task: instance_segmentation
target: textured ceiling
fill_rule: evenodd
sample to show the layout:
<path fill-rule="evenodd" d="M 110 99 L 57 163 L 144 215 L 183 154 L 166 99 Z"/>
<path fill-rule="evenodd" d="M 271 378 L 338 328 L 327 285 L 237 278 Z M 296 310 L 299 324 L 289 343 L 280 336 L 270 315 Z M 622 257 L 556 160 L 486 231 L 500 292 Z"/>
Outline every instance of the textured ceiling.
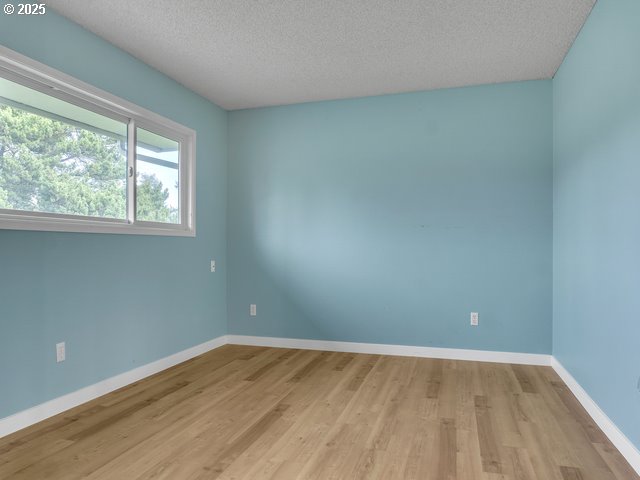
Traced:
<path fill-rule="evenodd" d="M 233 109 L 511 81 L 552 78 L 596 0 L 181 0 L 48 0 L 48 6 L 223 107 Z"/>

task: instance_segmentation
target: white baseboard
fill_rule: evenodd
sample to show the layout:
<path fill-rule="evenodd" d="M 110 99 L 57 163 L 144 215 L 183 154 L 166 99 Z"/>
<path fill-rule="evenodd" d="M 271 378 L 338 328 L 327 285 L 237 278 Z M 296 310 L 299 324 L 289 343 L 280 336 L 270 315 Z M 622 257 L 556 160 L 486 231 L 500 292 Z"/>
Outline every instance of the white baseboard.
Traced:
<path fill-rule="evenodd" d="M 228 343 L 225 335 L 206 342 L 145 365 L 139 367 L 54 399 L 4 418 L 0 419 L 0 438 L 53 416 L 152 375 Z"/>
<path fill-rule="evenodd" d="M 549 366 L 551 362 L 551 355 L 542 354 L 503 352 L 417 346 L 394 345 L 367 343 L 315 340 L 285 338 L 232 335 L 227 335 L 227 341 L 231 344 L 260 346 L 343 352 L 417 357 L 490 362 Z"/>
<path fill-rule="evenodd" d="M 552 357 L 551 364 L 553 368 L 596 423 L 614 445 L 620 452 L 635 471 L 640 475 L 640 452 L 635 446 L 606 414 L 601 409 L 597 404 L 574 378 L 555 357 Z"/>

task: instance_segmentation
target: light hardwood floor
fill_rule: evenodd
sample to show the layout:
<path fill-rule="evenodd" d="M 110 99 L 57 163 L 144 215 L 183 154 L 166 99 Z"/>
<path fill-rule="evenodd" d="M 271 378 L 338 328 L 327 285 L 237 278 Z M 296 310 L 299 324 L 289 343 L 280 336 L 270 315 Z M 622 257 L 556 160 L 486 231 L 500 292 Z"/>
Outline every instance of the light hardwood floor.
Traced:
<path fill-rule="evenodd" d="M 0 479 L 227 479 L 475 479 L 606 480 L 639 478 L 585 412 L 552 368 L 499 364 L 238 346 L 225 346 L 0 440 Z"/>

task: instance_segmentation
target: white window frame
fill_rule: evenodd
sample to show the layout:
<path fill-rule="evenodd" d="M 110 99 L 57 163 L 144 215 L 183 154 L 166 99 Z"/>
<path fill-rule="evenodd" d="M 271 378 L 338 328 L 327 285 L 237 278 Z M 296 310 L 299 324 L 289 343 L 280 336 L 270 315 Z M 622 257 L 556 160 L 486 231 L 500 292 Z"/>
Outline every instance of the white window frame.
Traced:
<path fill-rule="evenodd" d="M 178 236 L 195 236 L 195 161 L 196 131 L 143 108 L 0 45 L 0 76 L 86 109 L 122 121 L 128 125 L 128 146 L 136 146 L 136 128 L 141 128 L 179 142 L 180 224 L 173 224 L 135 220 L 135 203 L 136 173 L 135 148 L 127 148 L 127 173 L 132 168 L 133 177 L 127 180 L 127 220 L 105 219 L 93 217 L 0 209 L 0 229 L 95 233 Z"/>

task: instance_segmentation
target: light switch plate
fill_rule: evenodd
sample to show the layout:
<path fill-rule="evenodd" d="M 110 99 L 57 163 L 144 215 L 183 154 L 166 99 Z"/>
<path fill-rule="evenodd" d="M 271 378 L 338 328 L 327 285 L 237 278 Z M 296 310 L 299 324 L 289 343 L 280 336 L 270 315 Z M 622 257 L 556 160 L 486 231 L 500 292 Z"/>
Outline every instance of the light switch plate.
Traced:
<path fill-rule="evenodd" d="M 65 361 L 66 357 L 66 349 L 65 342 L 61 342 L 56 344 L 56 359 L 57 363 L 59 363 Z"/>

